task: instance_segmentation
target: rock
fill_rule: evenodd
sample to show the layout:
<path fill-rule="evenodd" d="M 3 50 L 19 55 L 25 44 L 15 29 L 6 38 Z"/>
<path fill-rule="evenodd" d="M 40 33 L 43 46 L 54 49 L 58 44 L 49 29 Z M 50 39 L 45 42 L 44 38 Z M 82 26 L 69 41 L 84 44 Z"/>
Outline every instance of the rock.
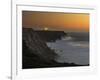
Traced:
<path fill-rule="evenodd" d="M 34 68 L 38 68 L 53 67 L 57 67 L 72 66 L 79 66 L 79 65 L 72 63 L 74 64 L 70 63 L 60 63 L 55 60 L 58 55 L 52 50 L 47 46 L 45 40 L 43 40 L 39 34 L 31 28 L 23 28 L 22 37 L 22 68 L 25 69 Z"/>
<path fill-rule="evenodd" d="M 39 31 L 35 31 L 37 34 L 38 32 L 38 34 L 41 38 L 42 39 L 47 42 L 53 42 L 57 40 L 59 40 L 63 37 L 67 35 L 68 34 L 63 31 L 50 31 L 38 30 Z"/>
<path fill-rule="evenodd" d="M 23 28 L 23 53 L 24 59 L 22 60 L 26 60 L 27 59 L 29 61 L 31 58 L 33 58 L 32 60 L 34 61 L 33 59 L 35 58 L 39 59 L 37 60 L 40 61 L 44 61 L 44 63 L 49 63 L 50 64 L 54 62 L 56 57 L 57 56 L 55 52 L 49 48 L 46 44 L 35 31 L 31 28 Z M 26 61 L 22 61 L 26 63 L 24 63 L 22 64 L 28 64 L 26 62 L 28 62 Z M 30 63 L 31 62 L 33 61 L 30 61 Z"/>

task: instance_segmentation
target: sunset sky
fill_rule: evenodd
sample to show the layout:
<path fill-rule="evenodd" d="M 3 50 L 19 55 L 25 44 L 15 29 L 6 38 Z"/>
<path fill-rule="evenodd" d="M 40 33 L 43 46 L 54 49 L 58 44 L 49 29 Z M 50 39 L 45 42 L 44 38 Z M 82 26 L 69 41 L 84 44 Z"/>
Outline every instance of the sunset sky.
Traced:
<path fill-rule="evenodd" d="M 81 32 L 79 31 L 88 32 L 89 30 L 89 14 L 87 13 L 64 13 L 58 12 L 60 13 L 54 12 L 43 12 L 27 11 L 23 11 L 22 14 L 22 25 L 23 27 L 32 28 L 36 30 L 42 30 L 46 29 L 51 30 L 56 30 L 71 31 L 76 31 Z"/>

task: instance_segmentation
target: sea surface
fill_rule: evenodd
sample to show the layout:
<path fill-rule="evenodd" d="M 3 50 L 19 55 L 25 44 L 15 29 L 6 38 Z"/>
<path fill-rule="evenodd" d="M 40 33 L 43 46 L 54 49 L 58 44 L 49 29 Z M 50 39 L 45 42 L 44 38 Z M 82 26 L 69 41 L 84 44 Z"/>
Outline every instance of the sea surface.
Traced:
<path fill-rule="evenodd" d="M 87 33 L 83 34 L 82 32 L 82 36 L 80 33 L 78 37 L 77 35 L 79 34 L 76 34 L 72 35 L 72 34 L 68 36 L 68 35 L 61 38 L 61 40 L 57 40 L 54 42 L 47 42 L 48 47 L 49 47 L 53 50 L 58 54 L 58 57 L 56 59 L 57 62 L 65 63 L 63 62 L 67 63 L 65 62 L 78 64 L 82 65 L 86 65 L 89 64 L 89 40 L 87 39 L 81 39 L 84 38 L 88 38 Z"/>

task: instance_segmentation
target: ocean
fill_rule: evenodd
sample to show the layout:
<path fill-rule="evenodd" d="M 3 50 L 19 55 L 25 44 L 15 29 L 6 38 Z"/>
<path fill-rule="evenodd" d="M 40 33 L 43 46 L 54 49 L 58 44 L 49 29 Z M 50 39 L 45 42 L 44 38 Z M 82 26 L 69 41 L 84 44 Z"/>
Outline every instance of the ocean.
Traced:
<path fill-rule="evenodd" d="M 69 33 L 69 35 L 64 36 L 60 39 L 57 40 L 53 42 L 46 42 L 47 46 L 51 49 L 55 51 L 58 56 L 55 60 L 58 62 L 63 63 L 73 63 L 82 65 L 86 65 L 89 64 L 89 33 Z"/>

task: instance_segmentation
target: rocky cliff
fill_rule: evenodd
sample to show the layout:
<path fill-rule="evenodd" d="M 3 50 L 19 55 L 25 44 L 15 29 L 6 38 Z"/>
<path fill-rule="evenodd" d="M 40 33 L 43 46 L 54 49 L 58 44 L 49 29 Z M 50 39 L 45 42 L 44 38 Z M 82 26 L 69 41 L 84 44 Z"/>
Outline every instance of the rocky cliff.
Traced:
<path fill-rule="evenodd" d="M 29 28 L 24 28 L 23 31 L 23 41 L 25 45 L 26 43 L 26 45 L 29 49 L 30 51 L 35 52 L 33 53 L 39 56 L 43 59 L 47 61 L 47 62 L 53 60 L 54 60 L 54 59 L 56 55 L 56 53 L 55 53 L 49 48 L 47 46 L 45 42 L 45 41 L 42 40 L 38 34 L 38 33 L 34 31 L 34 30 L 30 28 L 28 29 Z"/>
<path fill-rule="evenodd" d="M 59 63 L 55 61 L 56 57 L 58 57 L 56 53 L 47 46 L 45 41 L 43 40 L 42 39 L 40 35 L 35 31 L 31 28 L 23 28 L 22 37 L 22 54 L 23 52 L 22 57 L 22 67 L 23 69 L 30 68 L 35 68 L 50 67 L 55 67 L 59 66 L 57 67 L 64 66 L 77 66 L 76 64 L 72 63 Z"/>
<path fill-rule="evenodd" d="M 49 42 L 53 42 L 60 39 L 68 34 L 63 31 L 50 31 L 38 30 L 39 31 L 35 31 L 44 41 Z"/>

